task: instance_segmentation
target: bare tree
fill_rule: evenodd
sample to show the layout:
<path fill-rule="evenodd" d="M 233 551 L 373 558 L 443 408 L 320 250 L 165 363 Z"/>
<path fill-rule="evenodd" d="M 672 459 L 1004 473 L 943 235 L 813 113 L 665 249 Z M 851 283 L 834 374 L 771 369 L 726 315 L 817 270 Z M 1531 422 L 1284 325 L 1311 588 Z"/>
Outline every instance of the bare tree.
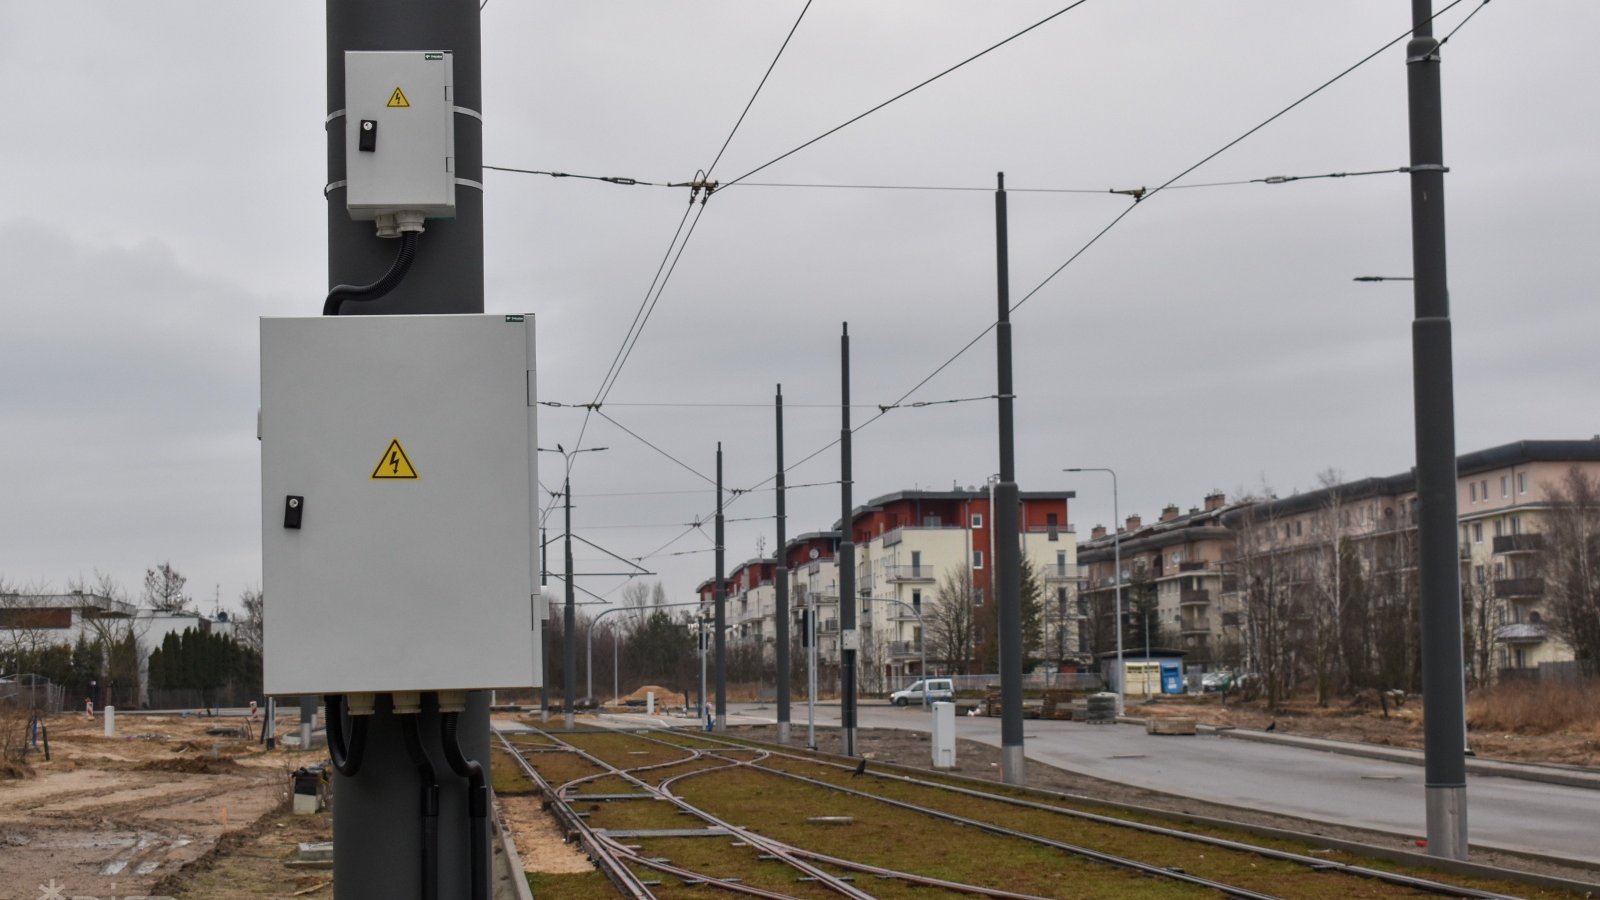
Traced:
<path fill-rule="evenodd" d="M 933 604 L 924 613 L 924 625 L 930 658 L 942 662 L 953 671 L 966 669 L 973 659 L 976 651 L 977 612 L 970 568 L 964 566 L 946 571 L 936 590 Z"/>
<path fill-rule="evenodd" d="M 68 581 L 68 590 L 74 593 L 104 598 L 114 604 L 108 608 L 84 607 L 82 622 L 91 645 L 98 648 L 99 660 L 98 674 L 104 687 L 105 696 L 136 700 L 142 696 L 143 671 L 145 659 L 141 642 L 149 626 L 132 615 L 126 591 L 110 576 L 95 569 L 91 580 L 81 576 Z"/>
<path fill-rule="evenodd" d="M 263 651 L 264 621 L 264 596 L 261 590 L 247 587 L 241 592 L 240 603 L 243 610 L 243 616 L 236 622 L 234 632 L 236 639 L 245 646 L 259 653 Z"/>
<path fill-rule="evenodd" d="M 144 601 L 152 608 L 163 612 L 180 613 L 188 611 L 192 598 L 184 592 L 187 579 L 175 570 L 168 561 L 160 564 L 155 568 L 147 569 L 144 581 Z"/>
<path fill-rule="evenodd" d="M 0 577 L 0 674 L 15 674 L 24 660 L 31 660 L 45 647 L 58 642 L 60 631 L 47 615 L 35 609 L 35 596 L 43 591 L 36 586 L 21 586 Z"/>
<path fill-rule="evenodd" d="M 1559 483 L 1544 485 L 1550 505 L 1545 524 L 1545 548 L 1542 563 L 1551 630 L 1568 644 L 1577 660 L 1592 671 L 1600 662 L 1600 478 L 1587 474 L 1574 464 Z"/>

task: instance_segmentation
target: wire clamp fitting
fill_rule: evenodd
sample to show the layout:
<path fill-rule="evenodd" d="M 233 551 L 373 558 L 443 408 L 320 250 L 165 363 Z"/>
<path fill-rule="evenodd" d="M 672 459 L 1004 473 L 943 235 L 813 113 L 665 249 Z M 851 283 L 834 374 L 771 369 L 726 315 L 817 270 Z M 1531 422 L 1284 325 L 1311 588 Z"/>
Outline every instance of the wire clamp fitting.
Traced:
<path fill-rule="evenodd" d="M 1449 173 L 1449 167 L 1442 164 L 1425 164 L 1402 167 L 1401 171 L 1406 173 L 1427 172 Z"/>

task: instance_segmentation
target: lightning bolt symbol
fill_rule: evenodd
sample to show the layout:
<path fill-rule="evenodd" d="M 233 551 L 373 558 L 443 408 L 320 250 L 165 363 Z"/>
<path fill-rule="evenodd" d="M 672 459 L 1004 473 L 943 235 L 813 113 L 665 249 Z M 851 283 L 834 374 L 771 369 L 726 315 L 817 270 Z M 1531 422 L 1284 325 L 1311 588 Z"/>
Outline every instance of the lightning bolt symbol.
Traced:
<path fill-rule="evenodd" d="M 398 470 L 399 456 L 398 451 L 391 451 L 389 461 L 393 474 L 397 474 Z"/>

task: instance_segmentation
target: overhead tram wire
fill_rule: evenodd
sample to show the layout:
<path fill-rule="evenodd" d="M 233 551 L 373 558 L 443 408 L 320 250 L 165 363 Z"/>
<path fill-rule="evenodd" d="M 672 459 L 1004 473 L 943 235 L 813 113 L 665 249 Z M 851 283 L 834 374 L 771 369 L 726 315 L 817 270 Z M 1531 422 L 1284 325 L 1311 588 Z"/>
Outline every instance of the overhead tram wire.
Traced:
<path fill-rule="evenodd" d="M 1009 308 L 1013 311 L 1017 310 L 1125 218 L 1133 210 L 1158 192 L 1172 189 L 1177 181 L 1193 172 L 1372 60 L 1380 54 L 1406 39 L 1412 34 L 1412 28 L 1407 30 L 1282 109 L 1185 169 L 1156 188 L 1139 196 L 1048 276 Z M 885 406 L 875 415 L 851 429 L 852 435 L 859 432 L 882 418 L 956 361 L 996 327 L 996 322 L 990 322 L 986 327 L 894 402 Z M 838 445 L 841 439 L 835 438 L 784 469 L 786 474 Z M 1453 0 L 1447 5 L 1433 14 L 1435 20 L 1465 0 Z M 830 131 L 797 148 L 801 149 L 834 132 Z M 780 157 L 734 181 L 738 181 L 784 157 Z M 1338 176 L 1301 176 L 1292 180 L 1301 180 L 1318 177 L 1339 177 Z M 775 480 L 775 476 L 769 476 L 756 487 Z M 1348 174 L 1387 174 L 1381 171 Z"/>
<path fill-rule="evenodd" d="M 716 187 L 711 178 L 713 171 L 738 131 L 811 5 L 811 0 L 807 0 L 739 116 L 710 165 L 692 181 L 689 202 L 692 209 L 698 192 L 703 189 L 698 210 L 677 248 L 671 264 L 655 289 L 654 299 L 650 299 L 647 306 L 641 307 L 642 317 L 636 313 L 635 319 L 636 327 L 630 327 L 630 335 L 624 339 L 624 348 L 614 363 L 595 399 L 596 403 L 602 403 L 608 398 L 660 299 L 703 213 L 707 201 Z"/>
<path fill-rule="evenodd" d="M 817 136 L 770 160 L 721 186 L 723 188 L 738 184 L 755 174 L 834 134 L 976 60 L 1080 6 L 1089 0 L 1076 0 L 1065 7 L 911 87 Z"/>
<path fill-rule="evenodd" d="M 1147 193 L 1140 191 L 1134 201 L 1042 281 L 1010 308 L 1014 311 L 1028 301 L 1126 217 L 1137 206 L 1157 193 L 1172 188 L 1177 181 L 1203 166 L 1346 76 L 1410 35 L 1409 29 L 1287 106 Z M 1078 0 L 1057 12 L 839 125 L 732 180 L 725 187 L 734 185 L 827 137 L 1040 26 L 1088 1 Z M 974 346 L 996 326 L 992 321 L 981 332 L 898 399 L 852 430 L 853 434 L 874 423 L 925 385 Z M 789 472 L 838 444 L 836 439 L 785 469 Z M 1464 0 L 1454 0 L 1432 16 L 1435 20 Z"/>
<path fill-rule="evenodd" d="M 711 164 L 705 171 L 707 180 L 709 180 L 716 166 L 724 154 L 784 52 L 810 7 L 812 0 L 807 0 L 745 106 Z"/>
<path fill-rule="evenodd" d="M 642 333 L 693 233 L 713 189 L 706 184 L 711 180 L 709 168 L 691 184 L 689 203 L 660 265 L 608 370 L 594 399 L 595 404 L 603 403 L 613 388 Z M 809 7 L 809 0 L 800 13 L 712 163 L 713 169 L 739 128 Z M 702 186 L 706 192 L 700 198 L 699 209 L 687 233 L 683 232 L 683 226 Z M 580 447 L 591 415 L 586 411 L 575 446 Z M 599 179 L 621 184 L 623 179 Z M 665 262 L 669 256 L 673 260 L 669 268 Z M 571 462 L 569 457 L 567 468 L 570 476 Z M 677 238 L 683 234 L 682 242 Z"/>

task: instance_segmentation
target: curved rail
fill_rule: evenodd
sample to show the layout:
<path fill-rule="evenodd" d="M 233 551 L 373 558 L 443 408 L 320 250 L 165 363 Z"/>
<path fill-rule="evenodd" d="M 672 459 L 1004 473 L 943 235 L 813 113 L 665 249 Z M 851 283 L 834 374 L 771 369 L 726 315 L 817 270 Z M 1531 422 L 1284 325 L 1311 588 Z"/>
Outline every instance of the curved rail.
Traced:
<path fill-rule="evenodd" d="M 549 784 L 503 734 L 496 732 L 497 736 L 506 750 L 518 763 L 523 772 L 552 799 L 552 806 L 565 832 L 578 835 L 585 850 L 605 875 L 625 896 L 638 900 L 655 900 L 654 894 L 621 860 L 612 850 L 611 843 L 600 840 L 600 836 L 572 811 L 567 804 L 556 799 L 556 793 Z"/>
<path fill-rule="evenodd" d="M 1446 896 L 1484 900 L 1514 900 L 1506 895 L 1488 892 L 1418 877 L 1334 861 L 1218 837 L 1068 808 L 880 770 L 873 773 L 878 777 L 1002 803 L 1017 807 L 1056 813 L 1070 818 L 1130 829 L 1302 865 L 1320 871 L 1335 872 Z M 693 739 L 726 745 L 731 748 L 767 750 L 768 755 L 823 765 L 847 771 L 853 769 L 850 765 L 821 758 L 765 748 L 755 748 L 729 740 L 695 735 Z M 803 776 L 763 766 L 756 767 L 806 781 L 814 781 Z M 673 746 L 682 745 L 641 734 L 642 738 Z M 852 789 L 817 781 L 815 782 L 850 794 Z"/>

